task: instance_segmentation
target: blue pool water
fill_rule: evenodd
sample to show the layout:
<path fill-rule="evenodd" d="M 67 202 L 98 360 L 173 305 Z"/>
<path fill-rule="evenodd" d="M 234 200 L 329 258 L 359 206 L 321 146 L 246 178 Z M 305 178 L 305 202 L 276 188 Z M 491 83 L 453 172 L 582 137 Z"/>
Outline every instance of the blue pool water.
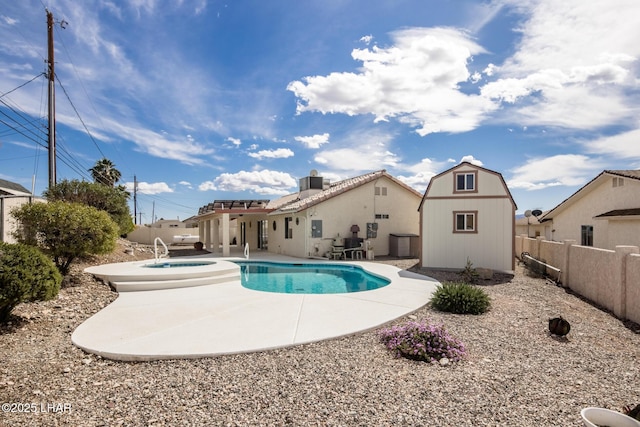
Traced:
<path fill-rule="evenodd" d="M 369 273 L 357 266 L 328 264 L 290 264 L 255 261 L 235 261 L 241 267 L 241 284 L 246 288 L 260 291 L 282 293 L 329 294 L 366 291 L 380 288 L 389 284 L 390 280 Z"/>

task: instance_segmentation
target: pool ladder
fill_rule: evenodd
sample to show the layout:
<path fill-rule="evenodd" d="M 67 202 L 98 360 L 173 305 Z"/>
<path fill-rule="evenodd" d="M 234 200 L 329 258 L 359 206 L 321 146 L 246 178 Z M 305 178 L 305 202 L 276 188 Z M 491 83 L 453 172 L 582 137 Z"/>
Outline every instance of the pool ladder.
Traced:
<path fill-rule="evenodd" d="M 245 259 L 249 260 L 249 244 L 247 243 L 245 243 L 244 252 Z"/>
<path fill-rule="evenodd" d="M 159 259 L 159 258 L 168 257 L 169 252 L 167 247 L 160 237 L 156 237 L 154 240 L 154 250 L 155 262 L 157 263 Z M 158 255 L 158 242 L 160 242 L 162 246 L 163 246 L 165 251 L 164 255 Z"/>

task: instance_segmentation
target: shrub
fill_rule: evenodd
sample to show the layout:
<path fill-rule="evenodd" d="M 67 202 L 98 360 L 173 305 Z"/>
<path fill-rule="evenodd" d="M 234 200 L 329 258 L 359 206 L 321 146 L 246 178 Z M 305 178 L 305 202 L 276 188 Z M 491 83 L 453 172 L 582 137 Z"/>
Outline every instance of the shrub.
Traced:
<path fill-rule="evenodd" d="M 436 310 L 460 314 L 481 314 L 487 311 L 490 306 L 490 298 L 484 290 L 476 286 L 460 282 L 447 282 L 438 285 L 431 299 L 431 306 Z"/>
<path fill-rule="evenodd" d="M 459 273 L 464 282 L 471 283 L 476 283 L 479 276 L 479 274 L 475 268 L 474 269 L 473 264 L 467 256 L 467 261 L 464 269 Z"/>
<path fill-rule="evenodd" d="M 51 255 L 60 272 L 65 276 L 68 272 L 71 264 L 76 258 L 92 254 L 105 254 L 114 250 L 118 233 L 118 227 L 106 212 L 84 204 L 55 201 L 56 202 L 26 204 L 12 211 L 12 215 L 16 218 L 21 227 L 14 235 L 19 242 L 39 247 L 44 253 Z"/>
<path fill-rule="evenodd" d="M 35 247 L 21 244 L 11 244 L 0 242 L 0 322 L 6 322 L 12 310 L 21 302 L 43 301 L 52 299 L 58 294 L 62 278 L 53 262 Z"/>
<path fill-rule="evenodd" d="M 129 194 L 123 186 L 115 187 L 98 183 L 92 183 L 84 181 L 72 180 L 63 180 L 43 192 L 44 197 L 50 202 L 57 201 L 63 201 L 71 203 L 79 203 L 94 207 L 99 210 L 107 212 L 119 228 L 119 235 L 125 235 L 135 229 L 130 211 L 128 205 Z"/>
<path fill-rule="evenodd" d="M 404 357 L 409 359 L 430 362 L 437 361 L 443 358 L 447 358 L 451 361 L 460 361 L 465 355 L 465 348 L 463 343 L 449 334 L 442 325 L 433 325 L 422 322 L 411 321 L 401 325 L 383 329 L 379 333 L 380 339 L 388 349 L 395 353 L 395 357 Z"/>

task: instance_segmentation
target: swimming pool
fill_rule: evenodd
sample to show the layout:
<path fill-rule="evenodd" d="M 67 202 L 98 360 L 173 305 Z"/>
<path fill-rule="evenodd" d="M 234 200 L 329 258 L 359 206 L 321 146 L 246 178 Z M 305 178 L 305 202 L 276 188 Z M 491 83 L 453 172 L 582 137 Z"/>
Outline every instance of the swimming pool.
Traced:
<path fill-rule="evenodd" d="M 328 294 L 362 292 L 376 289 L 386 286 L 391 282 L 387 279 L 370 273 L 358 266 L 329 264 L 305 263 L 281 263 L 258 261 L 233 261 L 241 267 L 241 285 L 246 288 L 259 291 L 279 293 L 308 294 Z"/>

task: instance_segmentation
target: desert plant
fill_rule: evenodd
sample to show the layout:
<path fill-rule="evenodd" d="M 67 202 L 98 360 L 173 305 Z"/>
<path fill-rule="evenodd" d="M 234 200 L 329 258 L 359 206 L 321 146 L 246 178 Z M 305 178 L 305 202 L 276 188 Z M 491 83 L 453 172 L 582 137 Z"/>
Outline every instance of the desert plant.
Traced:
<path fill-rule="evenodd" d="M 430 302 L 432 307 L 437 310 L 459 314 L 481 314 L 487 311 L 490 307 L 491 302 L 488 294 L 482 289 L 474 285 L 461 282 L 445 282 L 437 286 Z"/>
<path fill-rule="evenodd" d="M 459 340 L 451 336 L 445 329 L 443 325 L 435 325 L 422 322 L 411 321 L 401 325 L 383 329 L 379 333 L 379 337 L 382 343 L 398 357 L 404 357 L 409 359 L 430 362 L 437 361 L 443 358 L 447 358 L 451 361 L 460 361 L 465 355 L 465 348 L 463 343 Z"/>
<path fill-rule="evenodd" d="M 21 226 L 14 235 L 18 242 L 38 247 L 45 253 L 51 256 L 62 275 L 67 275 L 71 264 L 76 258 L 92 254 L 103 254 L 111 252 L 115 247 L 118 231 L 118 227 L 106 212 L 82 204 L 57 201 L 56 202 L 27 204 L 13 210 L 12 214 Z"/>
<path fill-rule="evenodd" d="M 52 299 L 58 294 L 62 278 L 53 262 L 38 249 L 31 246 L 20 244 L 11 244 L 0 242 L 0 322 L 6 322 L 11 312 L 19 303 Z"/>
<path fill-rule="evenodd" d="M 128 200 L 130 195 L 123 186 L 114 187 L 96 182 L 92 183 L 84 181 L 74 180 L 63 180 L 43 192 L 44 197 L 50 202 L 55 201 L 63 201 L 71 203 L 79 203 L 94 207 L 100 210 L 107 212 L 119 228 L 119 235 L 125 235 L 133 231 L 135 227 L 133 223 L 131 214 L 128 205 Z"/>
<path fill-rule="evenodd" d="M 459 273 L 463 280 L 464 281 L 468 283 L 476 283 L 477 279 L 478 279 L 479 275 L 475 268 L 474 269 L 473 264 L 467 256 L 467 261 L 464 269 Z"/>

